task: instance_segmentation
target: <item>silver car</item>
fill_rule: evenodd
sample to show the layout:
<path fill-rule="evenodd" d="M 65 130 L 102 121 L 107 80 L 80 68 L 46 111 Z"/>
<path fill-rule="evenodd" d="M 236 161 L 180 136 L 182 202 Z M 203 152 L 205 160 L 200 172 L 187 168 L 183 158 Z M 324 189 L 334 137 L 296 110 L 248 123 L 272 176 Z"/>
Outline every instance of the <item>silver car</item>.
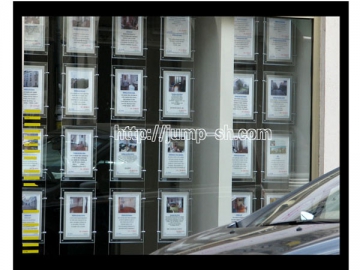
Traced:
<path fill-rule="evenodd" d="M 330 172 L 310 182 L 279 199 L 258 210 L 240 221 L 204 231 L 176 241 L 155 251 L 150 255 L 278 255 L 340 255 L 340 167 Z"/>

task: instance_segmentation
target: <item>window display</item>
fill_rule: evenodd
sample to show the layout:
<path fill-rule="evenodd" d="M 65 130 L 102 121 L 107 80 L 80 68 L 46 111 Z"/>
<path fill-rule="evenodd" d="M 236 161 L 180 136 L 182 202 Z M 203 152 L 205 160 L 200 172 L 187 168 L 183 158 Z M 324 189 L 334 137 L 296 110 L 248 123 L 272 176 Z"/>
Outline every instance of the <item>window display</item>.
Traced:
<path fill-rule="evenodd" d="M 231 220 L 239 220 L 264 206 L 265 198 L 261 192 L 275 190 L 288 192 L 292 185 L 300 185 L 308 180 L 311 172 L 313 87 L 312 82 L 312 46 L 299 36 L 313 36 L 313 18 L 300 18 L 284 19 L 284 28 L 275 25 L 268 35 L 269 18 L 250 16 L 235 16 L 103 16 L 49 17 L 45 41 L 49 54 L 34 54 L 24 52 L 21 72 L 16 75 L 23 76 L 23 184 L 43 189 L 42 227 L 44 243 L 40 244 L 39 252 L 48 255 L 109 255 L 148 254 L 162 245 L 195 233 L 202 228 Z M 275 30 L 291 36 L 284 43 L 278 56 Z M 291 58 L 301 54 L 295 61 L 282 57 L 287 51 Z M 269 135 L 259 133 L 275 130 L 272 137 L 258 138 Z M 272 58 L 267 57 L 269 48 Z"/>

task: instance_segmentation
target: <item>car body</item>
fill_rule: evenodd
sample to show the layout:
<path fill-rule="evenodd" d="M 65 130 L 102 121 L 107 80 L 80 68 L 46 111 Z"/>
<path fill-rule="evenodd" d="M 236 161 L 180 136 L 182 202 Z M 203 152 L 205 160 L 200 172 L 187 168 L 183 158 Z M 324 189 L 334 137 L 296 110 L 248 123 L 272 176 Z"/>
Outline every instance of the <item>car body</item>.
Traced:
<path fill-rule="evenodd" d="M 151 255 L 340 255 L 340 168 L 337 168 L 300 187 L 281 198 L 267 205 L 241 220 L 227 225 L 214 228 L 183 238 L 165 246 L 151 253 Z"/>

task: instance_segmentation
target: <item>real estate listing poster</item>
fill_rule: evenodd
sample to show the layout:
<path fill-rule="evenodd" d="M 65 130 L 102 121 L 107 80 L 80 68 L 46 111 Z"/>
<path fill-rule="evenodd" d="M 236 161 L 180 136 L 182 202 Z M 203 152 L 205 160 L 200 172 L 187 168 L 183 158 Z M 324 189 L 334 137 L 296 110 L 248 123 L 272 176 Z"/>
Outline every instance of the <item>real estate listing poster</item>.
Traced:
<path fill-rule="evenodd" d="M 190 79 L 191 73 L 187 71 L 163 71 L 163 118 L 190 118 L 190 104 L 191 83 Z"/>
<path fill-rule="evenodd" d="M 114 139 L 114 165 L 113 176 L 123 178 L 140 178 L 142 173 L 142 143 L 139 132 L 133 131 L 124 131 L 117 134 Z"/>
<path fill-rule="evenodd" d="M 244 218 L 252 213 L 252 207 L 253 193 L 251 192 L 233 192 L 232 195 L 231 210 L 232 208 L 232 216 L 231 221 L 233 222 L 238 221 Z"/>
<path fill-rule="evenodd" d="M 92 239 L 92 192 L 64 192 L 64 204 L 63 235 L 63 240 L 88 240 Z"/>
<path fill-rule="evenodd" d="M 118 17 L 115 17 L 115 55 L 128 55 L 143 56 L 143 17 L 139 16 L 122 16 Z"/>
<path fill-rule="evenodd" d="M 240 60 L 251 61 L 255 60 L 255 17 L 234 17 L 234 61 Z"/>
<path fill-rule="evenodd" d="M 26 176 L 38 176 L 38 177 L 42 176 L 43 170 L 43 129 L 41 128 L 31 129 L 33 128 L 23 128 L 23 138 L 22 161 L 22 173 L 23 177 Z"/>
<path fill-rule="evenodd" d="M 87 16 L 76 16 L 72 17 L 64 17 L 66 20 L 66 53 L 73 53 L 94 54 L 95 52 L 96 35 L 95 17 Z"/>
<path fill-rule="evenodd" d="M 188 235 L 188 206 L 189 192 L 162 192 L 161 217 L 161 239 L 178 239 L 184 237 Z"/>
<path fill-rule="evenodd" d="M 94 130 L 90 129 L 75 129 L 65 128 L 65 164 L 64 173 L 65 177 L 93 177 L 93 146 Z"/>
<path fill-rule="evenodd" d="M 266 147 L 265 170 L 265 178 L 288 178 L 290 173 L 289 169 L 290 157 L 290 135 L 278 135 L 280 134 L 275 135 L 273 134 L 271 139 L 265 141 Z"/>
<path fill-rule="evenodd" d="M 233 96 L 233 120 L 252 120 L 254 117 L 254 74 L 250 74 L 234 73 Z"/>
<path fill-rule="evenodd" d="M 168 131 L 170 132 L 165 132 L 164 137 L 162 143 L 162 178 L 189 178 L 189 159 L 190 155 L 189 142 L 189 138 L 185 132 L 172 132 Z"/>
<path fill-rule="evenodd" d="M 232 178 L 253 178 L 253 170 L 252 166 L 253 162 L 253 156 L 252 145 L 253 141 L 243 136 L 234 136 L 232 142 Z"/>
<path fill-rule="evenodd" d="M 141 237 L 141 192 L 113 192 L 113 228 L 112 233 L 113 239 L 140 239 Z"/>
<path fill-rule="evenodd" d="M 66 67 L 66 86 L 65 99 L 66 103 L 65 110 L 65 116 L 67 117 L 72 115 L 76 117 L 83 116 L 94 116 L 95 92 L 95 82 L 94 78 L 95 74 L 95 69 L 90 67 Z"/>
<path fill-rule="evenodd" d="M 191 21 L 190 17 L 183 16 L 185 17 L 165 17 L 164 22 L 164 57 L 170 57 L 191 58 Z"/>
<path fill-rule="evenodd" d="M 292 35 L 291 26 L 291 19 L 273 18 L 269 18 L 267 22 L 267 51 L 266 53 L 267 61 L 288 62 L 292 60 L 291 50 L 292 48 L 291 39 Z"/>
<path fill-rule="evenodd" d="M 139 117 L 143 116 L 143 70 L 127 69 L 116 69 L 115 72 L 115 116 L 132 117 Z"/>
<path fill-rule="evenodd" d="M 287 121 L 291 120 L 291 84 L 292 82 L 291 77 L 279 76 L 271 75 L 267 75 L 266 84 L 267 82 L 266 103 L 266 120 L 283 121 Z"/>
<path fill-rule="evenodd" d="M 25 64 L 24 67 L 23 95 L 23 114 L 44 114 L 44 107 L 45 85 L 45 65 L 29 65 Z"/>
<path fill-rule="evenodd" d="M 45 52 L 45 36 L 46 22 L 45 17 L 41 16 L 24 16 L 24 51 L 28 51 Z"/>
<path fill-rule="evenodd" d="M 42 220 L 42 191 L 22 191 L 22 240 L 41 240 Z"/>

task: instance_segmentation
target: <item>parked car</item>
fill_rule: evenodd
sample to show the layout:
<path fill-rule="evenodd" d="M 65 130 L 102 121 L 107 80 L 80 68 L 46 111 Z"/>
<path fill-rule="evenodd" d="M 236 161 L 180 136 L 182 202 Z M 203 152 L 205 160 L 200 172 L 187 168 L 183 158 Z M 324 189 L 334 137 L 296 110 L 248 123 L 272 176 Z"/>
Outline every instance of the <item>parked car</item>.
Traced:
<path fill-rule="evenodd" d="M 281 198 L 256 211 L 247 217 L 237 222 L 211 229 L 183 238 L 165 246 L 151 253 L 151 255 L 340 255 L 340 168 L 337 168 L 293 191 Z"/>

